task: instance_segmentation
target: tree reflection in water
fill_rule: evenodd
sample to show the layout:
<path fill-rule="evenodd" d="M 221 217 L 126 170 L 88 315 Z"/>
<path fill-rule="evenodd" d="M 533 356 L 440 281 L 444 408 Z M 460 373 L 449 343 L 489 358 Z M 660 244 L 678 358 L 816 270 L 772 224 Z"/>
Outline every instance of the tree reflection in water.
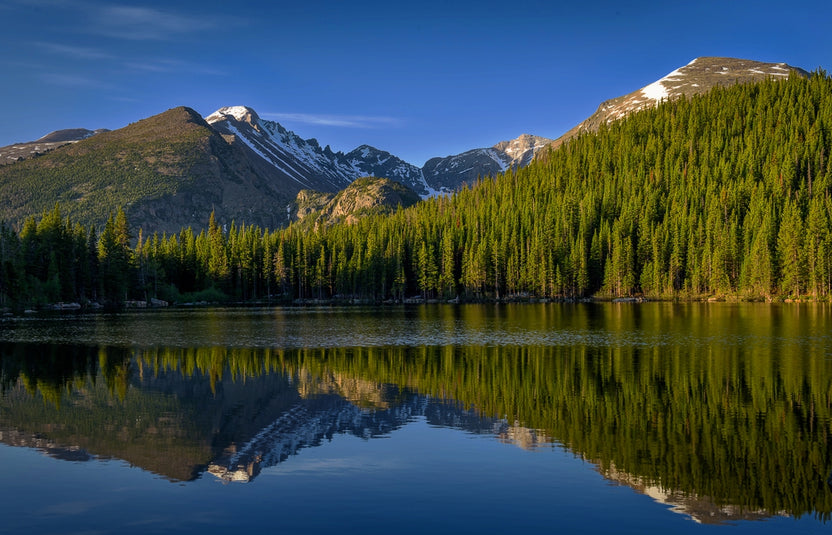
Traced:
<path fill-rule="evenodd" d="M 133 349 L 74 345 L 0 344 L 3 392 L 0 416 L 5 442 L 40 447 L 59 457 L 81 459 L 85 453 L 122 459 L 175 480 L 192 480 L 206 471 L 226 480 L 246 480 L 304 449 L 342 432 L 367 438 L 388 434 L 418 416 L 432 423 L 487 434 L 526 447 L 558 443 L 595 465 L 607 478 L 632 487 L 703 521 L 774 514 L 829 516 L 832 500 L 828 482 L 832 378 L 828 361 L 792 351 L 763 354 L 739 344 L 702 346 L 693 344 L 669 347 L 521 346 L 443 346 L 316 349 L 166 348 Z"/>

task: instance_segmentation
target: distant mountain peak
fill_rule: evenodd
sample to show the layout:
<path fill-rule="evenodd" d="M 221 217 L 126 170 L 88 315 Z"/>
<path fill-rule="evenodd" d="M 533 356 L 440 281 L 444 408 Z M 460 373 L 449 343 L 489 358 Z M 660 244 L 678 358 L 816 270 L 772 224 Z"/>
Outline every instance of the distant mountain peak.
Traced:
<path fill-rule="evenodd" d="M 503 141 L 491 147 L 504 153 L 510 158 L 509 166 L 518 166 L 523 167 L 529 163 L 537 151 L 549 145 L 553 140 L 543 137 L 526 134 L 522 134 L 513 140 Z"/>
<path fill-rule="evenodd" d="M 768 63 L 751 60 L 723 57 L 698 57 L 682 67 L 678 68 L 656 81 L 630 94 L 605 102 L 599 110 L 608 112 L 606 121 L 615 120 L 651 105 L 655 105 L 664 100 L 670 100 L 683 96 L 689 97 L 706 92 L 718 85 L 726 86 L 741 83 L 761 81 L 767 78 L 786 78 L 793 71 L 800 75 L 808 75 L 804 70 L 789 66 L 785 63 Z"/>
<path fill-rule="evenodd" d="M 58 130 L 45 135 L 35 141 L 23 142 L 4 147 L 0 147 L 0 165 L 3 165 L 12 163 L 51 151 L 65 145 L 87 139 L 97 134 L 108 132 L 110 131 L 107 129 L 90 130 L 81 128 L 68 129 Z"/>

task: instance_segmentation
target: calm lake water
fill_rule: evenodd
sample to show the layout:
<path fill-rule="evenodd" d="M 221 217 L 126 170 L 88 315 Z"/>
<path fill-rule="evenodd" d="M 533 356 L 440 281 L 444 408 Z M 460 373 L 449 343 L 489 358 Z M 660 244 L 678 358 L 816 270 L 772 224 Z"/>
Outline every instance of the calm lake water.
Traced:
<path fill-rule="evenodd" d="M 349 533 L 502 533 L 532 530 L 549 533 L 829 533 L 832 528 L 832 307 L 820 305 L 609 303 L 585 304 L 424 306 L 407 308 L 328 308 L 171 310 L 105 315 L 4 318 L 0 327 L 0 533 L 210 533 L 214 532 Z"/>

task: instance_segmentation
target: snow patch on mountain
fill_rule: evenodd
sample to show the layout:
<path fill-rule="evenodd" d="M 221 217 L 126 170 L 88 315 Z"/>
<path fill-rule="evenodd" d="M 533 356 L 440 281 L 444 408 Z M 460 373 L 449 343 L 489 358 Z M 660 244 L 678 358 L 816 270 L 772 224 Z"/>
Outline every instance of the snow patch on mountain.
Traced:
<path fill-rule="evenodd" d="M 661 81 L 657 81 L 647 86 L 641 90 L 645 97 L 652 100 L 656 101 L 660 101 L 668 98 L 668 94 L 667 90 L 664 86 Z"/>

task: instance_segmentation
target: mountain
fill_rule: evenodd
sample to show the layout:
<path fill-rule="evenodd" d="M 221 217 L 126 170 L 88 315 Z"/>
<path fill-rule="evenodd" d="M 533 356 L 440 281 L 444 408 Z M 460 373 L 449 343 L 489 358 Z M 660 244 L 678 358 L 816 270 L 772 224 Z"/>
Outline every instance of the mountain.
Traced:
<path fill-rule="evenodd" d="M 93 136 L 93 135 L 110 131 L 106 129 L 100 129 L 93 131 L 85 129 L 65 129 L 52 132 L 34 141 L 18 143 L 0 148 L 0 165 L 10 164 L 21 160 L 27 158 L 45 153 L 67 144 L 83 140 Z"/>
<path fill-rule="evenodd" d="M 60 201 L 64 214 L 81 223 L 99 225 L 119 207 L 125 207 L 131 224 L 147 231 L 177 232 L 184 226 L 205 227 L 213 209 L 219 223 L 227 224 L 234 220 L 270 227 L 286 224 L 285 208 L 301 188 L 232 143 L 228 142 L 191 109 L 179 107 L 111 132 L 105 132 L 58 148 L 43 155 L 0 167 L 0 220 L 15 222 L 50 209 Z"/>
<path fill-rule="evenodd" d="M 523 134 L 516 139 L 509 141 L 504 141 L 494 145 L 493 149 L 506 155 L 511 159 L 508 166 L 515 167 L 524 167 L 530 163 L 537 152 L 553 141 L 550 139 L 527 134 Z"/>
<path fill-rule="evenodd" d="M 718 86 L 728 86 L 743 83 L 759 82 L 768 79 L 785 79 L 792 73 L 804 77 L 809 76 L 805 70 L 782 63 L 769 63 L 743 59 L 720 57 L 700 57 L 671 72 L 662 78 L 636 91 L 601 103 L 595 113 L 554 141 L 551 147 L 556 148 L 566 141 L 584 132 L 595 132 L 604 124 L 624 117 L 650 106 L 655 106 L 663 100 L 673 100 L 683 96 L 687 98 L 706 93 Z"/>
<path fill-rule="evenodd" d="M 237 144 L 249 153 L 252 158 L 259 158 L 266 165 L 274 167 L 278 173 L 296 182 L 299 188 L 334 193 L 346 187 L 357 178 L 365 176 L 387 177 L 416 191 L 421 195 L 426 195 L 430 192 L 419 168 L 389 153 L 367 145 L 363 145 L 347 153 L 332 151 L 328 145 L 322 148 L 316 139 L 304 139 L 276 122 L 261 119 L 253 109 L 243 106 L 224 107 L 206 117 L 206 121 L 232 144 Z"/>
<path fill-rule="evenodd" d="M 452 156 L 432 158 L 421 169 L 387 152 L 368 145 L 362 145 L 347 153 L 333 151 L 327 146 L 323 149 L 315 138 L 305 140 L 276 122 L 261 119 L 253 109 L 243 106 L 223 107 L 205 119 L 232 144 L 237 144 L 250 153 L 251 158 L 258 158 L 304 188 L 322 192 L 337 192 L 357 178 L 366 176 L 385 177 L 408 187 L 423 197 L 454 191 L 464 184 L 471 184 L 481 176 L 493 176 L 510 168 L 527 165 L 535 152 L 549 144 L 551 140 L 525 134 L 514 140 L 501 142 L 490 148 L 476 149 Z"/>
<path fill-rule="evenodd" d="M 367 176 L 384 177 L 399 183 L 416 192 L 421 196 L 429 196 L 431 187 L 426 183 L 420 168 L 405 161 L 391 154 L 368 145 L 362 145 L 345 155 L 348 162 L 358 173 L 359 177 Z"/>

